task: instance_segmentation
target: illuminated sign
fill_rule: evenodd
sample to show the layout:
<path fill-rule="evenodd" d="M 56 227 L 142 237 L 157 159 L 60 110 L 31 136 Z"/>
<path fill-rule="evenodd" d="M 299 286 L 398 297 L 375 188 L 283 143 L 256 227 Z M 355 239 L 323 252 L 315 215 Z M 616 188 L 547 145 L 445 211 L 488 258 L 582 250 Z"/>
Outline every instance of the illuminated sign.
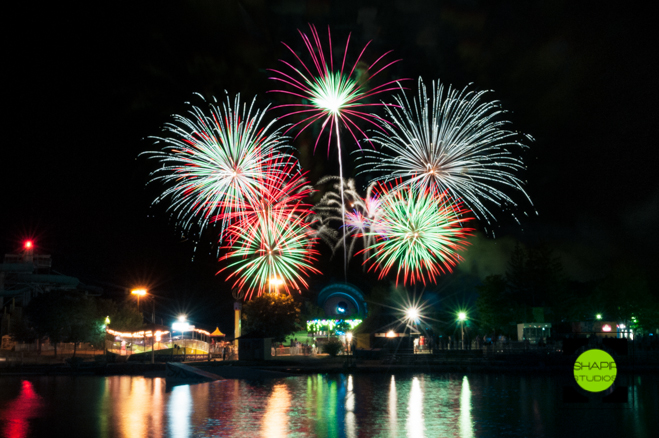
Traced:
<path fill-rule="evenodd" d="M 316 319 L 314 320 L 307 321 L 307 332 L 314 333 L 324 331 L 331 331 L 338 327 L 338 328 L 352 330 L 363 321 L 360 319 L 351 320 L 347 319 L 346 320 L 340 319 L 332 319 L 322 320 Z"/>
<path fill-rule="evenodd" d="M 172 328 L 173 330 L 183 332 L 188 331 L 192 331 L 194 330 L 194 326 L 189 324 L 186 322 L 176 322 L 172 324 Z"/>

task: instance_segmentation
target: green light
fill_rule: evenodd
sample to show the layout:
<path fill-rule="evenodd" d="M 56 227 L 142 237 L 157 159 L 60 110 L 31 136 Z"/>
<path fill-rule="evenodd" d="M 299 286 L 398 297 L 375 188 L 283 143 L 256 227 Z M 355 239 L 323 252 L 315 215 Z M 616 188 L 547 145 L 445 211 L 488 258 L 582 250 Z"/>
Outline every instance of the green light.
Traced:
<path fill-rule="evenodd" d="M 602 319 L 602 315 L 601 314 L 597 314 L 596 317 L 597 320 L 601 320 Z"/>
<path fill-rule="evenodd" d="M 351 331 L 363 321 L 361 319 L 349 320 L 340 320 L 334 319 L 322 320 L 317 319 L 313 320 L 307 321 L 307 332 L 333 331 L 337 324 L 342 323 L 347 323 Z"/>
<path fill-rule="evenodd" d="M 459 312 L 458 315 L 458 320 L 461 321 L 465 321 L 467 317 L 465 312 Z"/>

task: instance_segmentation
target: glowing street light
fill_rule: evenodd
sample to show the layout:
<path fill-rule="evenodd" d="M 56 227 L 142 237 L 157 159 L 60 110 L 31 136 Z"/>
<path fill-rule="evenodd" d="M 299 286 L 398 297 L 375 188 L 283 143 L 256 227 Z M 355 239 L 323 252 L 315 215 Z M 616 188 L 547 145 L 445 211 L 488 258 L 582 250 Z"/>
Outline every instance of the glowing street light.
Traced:
<path fill-rule="evenodd" d="M 466 321 L 467 317 L 466 313 L 464 312 L 459 312 L 457 316 L 458 316 L 458 321 L 460 321 L 461 327 L 461 335 L 462 333 L 461 340 L 462 348 L 464 351 L 464 322 Z"/>
<path fill-rule="evenodd" d="M 269 279 L 269 283 L 270 287 L 273 287 L 273 285 L 275 289 L 275 293 L 278 293 L 278 286 L 279 286 L 284 284 L 284 280 L 280 278 L 276 277 L 273 277 Z"/>
<path fill-rule="evenodd" d="M 186 331 L 192 331 L 193 327 L 188 322 L 185 315 L 179 315 L 177 319 L 177 322 L 172 323 L 172 329 L 176 331 L 179 331 L 183 333 Z"/>
<path fill-rule="evenodd" d="M 140 289 L 135 289 L 131 290 L 131 294 L 136 295 L 140 297 L 147 295 L 147 290 L 142 288 Z"/>
<path fill-rule="evenodd" d="M 137 296 L 138 304 L 138 311 L 140 311 L 140 298 L 146 297 L 148 295 L 147 289 L 143 288 L 139 288 L 131 290 L 131 295 Z M 153 331 L 152 329 L 151 356 L 151 361 L 152 365 L 155 361 L 154 352 L 154 340 Z M 152 302 L 152 322 L 155 328 L 155 300 L 151 294 Z M 144 331 L 144 340 L 146 336 L 146 328 Z M 144 349 L 146 349 L 146 342 L 144 342 Z"/>
<path fill-rule="evenodd" d="M 414 307 L 409 307 L 405 312 L 406 317 L 408 321 L 413 322 L 419 321 L 418 320 L 420 315 L 419 312 L 418 308 Z"/>
<path fill-rule="evenodd" d="M 601 320 L 602 319 L 602 315 L 601 314 L 597 314 L 596 317 L 597 320 Z"/>
<path fill-rule="evenodd" d="M 139 312 L 140 310 L 140 298 L 141 298 L 147 295 L 147 290 L 143 288 L 138 288 L 140 289 L 135 289 L 131 290 L 131 295 L 133 295 L 137 296 L 138 310 Z"/>

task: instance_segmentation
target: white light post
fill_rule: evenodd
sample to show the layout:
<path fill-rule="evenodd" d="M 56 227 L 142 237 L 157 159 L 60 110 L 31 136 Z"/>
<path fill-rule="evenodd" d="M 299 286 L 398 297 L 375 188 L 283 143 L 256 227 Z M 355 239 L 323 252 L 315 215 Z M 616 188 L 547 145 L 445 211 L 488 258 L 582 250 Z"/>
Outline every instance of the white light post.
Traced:
<path fill-rule="evenodd" d="M 461 325 L 462 338 L 461 340 L 462 348 L 464 351 L 464 323 L 467 317 L 465 312 L 459 312 L 458 315 L 458 320 L 460 321 Z"/>

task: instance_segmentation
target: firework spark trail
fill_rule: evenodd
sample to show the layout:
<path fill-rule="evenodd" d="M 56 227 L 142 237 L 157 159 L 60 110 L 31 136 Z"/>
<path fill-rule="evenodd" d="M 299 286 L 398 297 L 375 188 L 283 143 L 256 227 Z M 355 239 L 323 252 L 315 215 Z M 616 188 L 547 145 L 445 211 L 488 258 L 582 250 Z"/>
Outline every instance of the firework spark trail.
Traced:
<path fill-rule="evenodd" d="M 303 119 L 296 122 L 284 132 L 302 126 L 295 138 L 309 126 L 322 120 L 321 129 L 314 146 L 314 153 L 322 135 L 329 123 L 328 138 L 328 157 L 332 138 L 335 132 L 339 162 L 341 199 L 344 199 L 343 186 L 342 152 L 339 131 L 339 125 L 346 127 L 357 144 L 361 148 L 355 132 L 359 132 L 368 142 L 368 137 L 356 123 L 357 119 L 364 121 L 385 132 L 382 126 L 388 124 L 379 117 L 359 110 L 365 107 L 390 106 L 385 103 L 366 103 L 365 99 L 396 88 L 393 80 L 368 90 L 364 87 L 372 78 L 399 60 L 381 64 L 384 58 L 390 51 L 377 58 L 368 68 L 369 76 L 362 84 L 351 78 L 370 42 L 363 48 L 349 73 L 345 75 L 345 67 L 350 39 L 350 33 L 347 40 L 340 70 L 335 71 L 332 53 L 331 35 L 328 26 L 329 61 L 328 65 L 318 31 L 310 24 L 311 38 L 301 31 L 299 33 L 311 57 L 314 73 L 302 60 L 291 47 L 283 43 L 301 65 L 301 70 L 284 60 L 279 60 L 292 71 L 288 73 L 278 70 L 270 69 L 275 75 L 271 79 L 284 83 L 294 90 L 271 90 L 307 100 L 311 103 L 287 104 L 279 105 L 272 108 L 289 108 L 294 109 L 282 117 L 301 115 Z M 347 278 L 347 255 L 344 243 L 344 273 Z M 342 217 L 345 217 L 345 208 L 342 207 Z"/>
<path fill-rule="evenodd" d="M 425 285 L 426 279 L 436 283 L 436 277 L 449 271 L 461 260 L 457 251 L 462 250 L 466 244 L 465 237 L 470 235 L 473 230 L 463 225 L 470 220 L 469 211 L 463 208 L 459 202 L 454 202 L 448 194 L 437 192 L 428 188 L 421 189 L 410 186 L 395 190 L 385 186 L 380 186 L 379 190 L 382 201 L 382 211 L 377 221 L 371 226 L 378 231 L 371 230 L 368 234 L 376 239 L 376 243 L 365 249 L 373 252 L 364 263 L 371 262 L 370 270 L 380 271 L 379 278 L 385 277 L 393 267 L 397 264 L 396 284 L 402 275 L 403 284 L 421 282 Z"/>
<path fill-rule="evenodd" d="M 230 98 L 220 107 L 210 102 L 208 112 L 193 105 L 187 116 L 174 115 L 174 121 L 165 125 L 164 130 L 170 135 L 166 137 L 152 137 L 165 144 L 161 151 L 144 152 L 162 163 L 162 167 L 150 173 L 151 182 L 161 181 L 168 187 L 154 200 L 154 204 L 172 198 L 168 210 L 175 212 L 177 222 L 188 232 L 196 222 L 200 227 L 200 234 L 209 223 L 219 219 L 222 223 L 222 233 L 228 224 L 227 215 L 244 209 L 246 205 L 257 202 L 260 194 L 269 190 L 277 181 L 272 179 L 273 170 L 284 162 L 280 158 L 288 144 L 280 129 L 272 129 L 273 121 L 263 126 L 263 115 L 267 109 L 254 111 L 255 97 L 249 107 L 244 103 L 241 109 L 239 93 L 231 104 Z"/>
<path fill-rule="evenodd" d="M 240 201 L 228 196 L 222 202 L 223 209 L 230 212 L 223 215 L 233 223 L 250 222 L 258 219 L 258 212 L 266 210 L 273 212 L 280 217 L 286 217 L 290 215 L 304 215 L 308 216 L 313 214 L 310 210 L 311 205 L 302 201 L 311 196 L 314 191 L 306 177 L 308 172 L 302 172 L 298 162 L 292 156 L 281 156 L 272 160 L 269 167 L 263 171 L 272 173 L 264 178 L 271 183 L 261 191 L 257 197 L 248 204 L 241 204 Z M 221 220 L 222 216 L 216 219 Z"/>
<path fill-rule="evenodd" d="M 466 86 L 462 91 L 449 88 L 445 96 L 443 84 L 433 82 L 432 99 L 428 99 L 425 85 L 419 77 L 419 95 L 411 103 L 405 95 L 395 97 L 396 107 L 385 107 L 389 122 L 397 127 L 393 135 L 384 136 L 377 134 L 370 139 L 384 148 L 381 152 L 371 151 L 365 163 L 358 166 L 385 172 L 385 176 L 374 179 L 381 182 L 401 181 L 398 186 L 428 187 L 439 192 L 447 191 L 454 199 L 461 199 L 474 213 L 478 219 L 484 219 L 489 224 L 496 218 L 484 201 L 493 203 L 500 207 L 518 206 L 504 190 L 508 188 L 521 192 L 532 205 L 531 201 L 522 187 L 523 182 L 513 173 L 525 169 L 524 163 L 509 150 L 527 148 L 518 138 L 533 139 L 529 137 L 502 128 L 510 122 L 495 120 L 506 111 L 501 110 L 497 101 L 480 101 L 488 91 L 468 91 Z"/>
<path fill-rule="evenodd" d="M 227 231 L 232 237 L 234 244 L 228 247 L 231 251 L 226 255 L 227 259 L 239 258 L 222 270 L 233 269 L 227 280 L 236 277 L 234 287 L 247 290 L 246 299 L 256 292 L 259 297 L 268 287 L 270 280 L 276 278 L 284 280 L 284 288 L 289 294 L 292 288 L 300 290 L 301 286 L 308 287 L 305 277 L 313 273 L 321 273 L 311 265 L 316 259 L 317 252 L 313 247 L 317 240 L 311 227 L 306 214 L 293 215 L 294 209 L 288 213 L 268 209 L 257 211 L 255 219 L 230 226 Z"/>
<path fill-rule="evenodd" d="M 371 246 L 375 241 L 373 236 L 369 234 L 373 223 L 377 223 L 377 219 L 381 211 L 380 206 L 381 201 L 374 191 L 375 187 L 374 182 L 368 186 L 364 198 L 357 192 L 354 179 L 349 179 L 343 182 L 345 198 L 350 210 L 346 212 L 344 217 L 341 216 L 344 210 L 341 206 L 340 183 L 333 185 L 333 190 L 328 190 L 320 201 L 314 208 L 324 220 L 342 222 L 346 232 L 346 238 L 351 240 L 347 252 L 349 260 L 352 255 L 357 241 L 361 236 L 364 249 Z M 335 176 L 329 176 L 321 179 L 317 184 L 324 184 L 340 178 Z M 331 245 L 334 252 L 346 243 L 344 238 Z M 364 260 L 368 259 L 369 251 L 364 251 Z"/>

